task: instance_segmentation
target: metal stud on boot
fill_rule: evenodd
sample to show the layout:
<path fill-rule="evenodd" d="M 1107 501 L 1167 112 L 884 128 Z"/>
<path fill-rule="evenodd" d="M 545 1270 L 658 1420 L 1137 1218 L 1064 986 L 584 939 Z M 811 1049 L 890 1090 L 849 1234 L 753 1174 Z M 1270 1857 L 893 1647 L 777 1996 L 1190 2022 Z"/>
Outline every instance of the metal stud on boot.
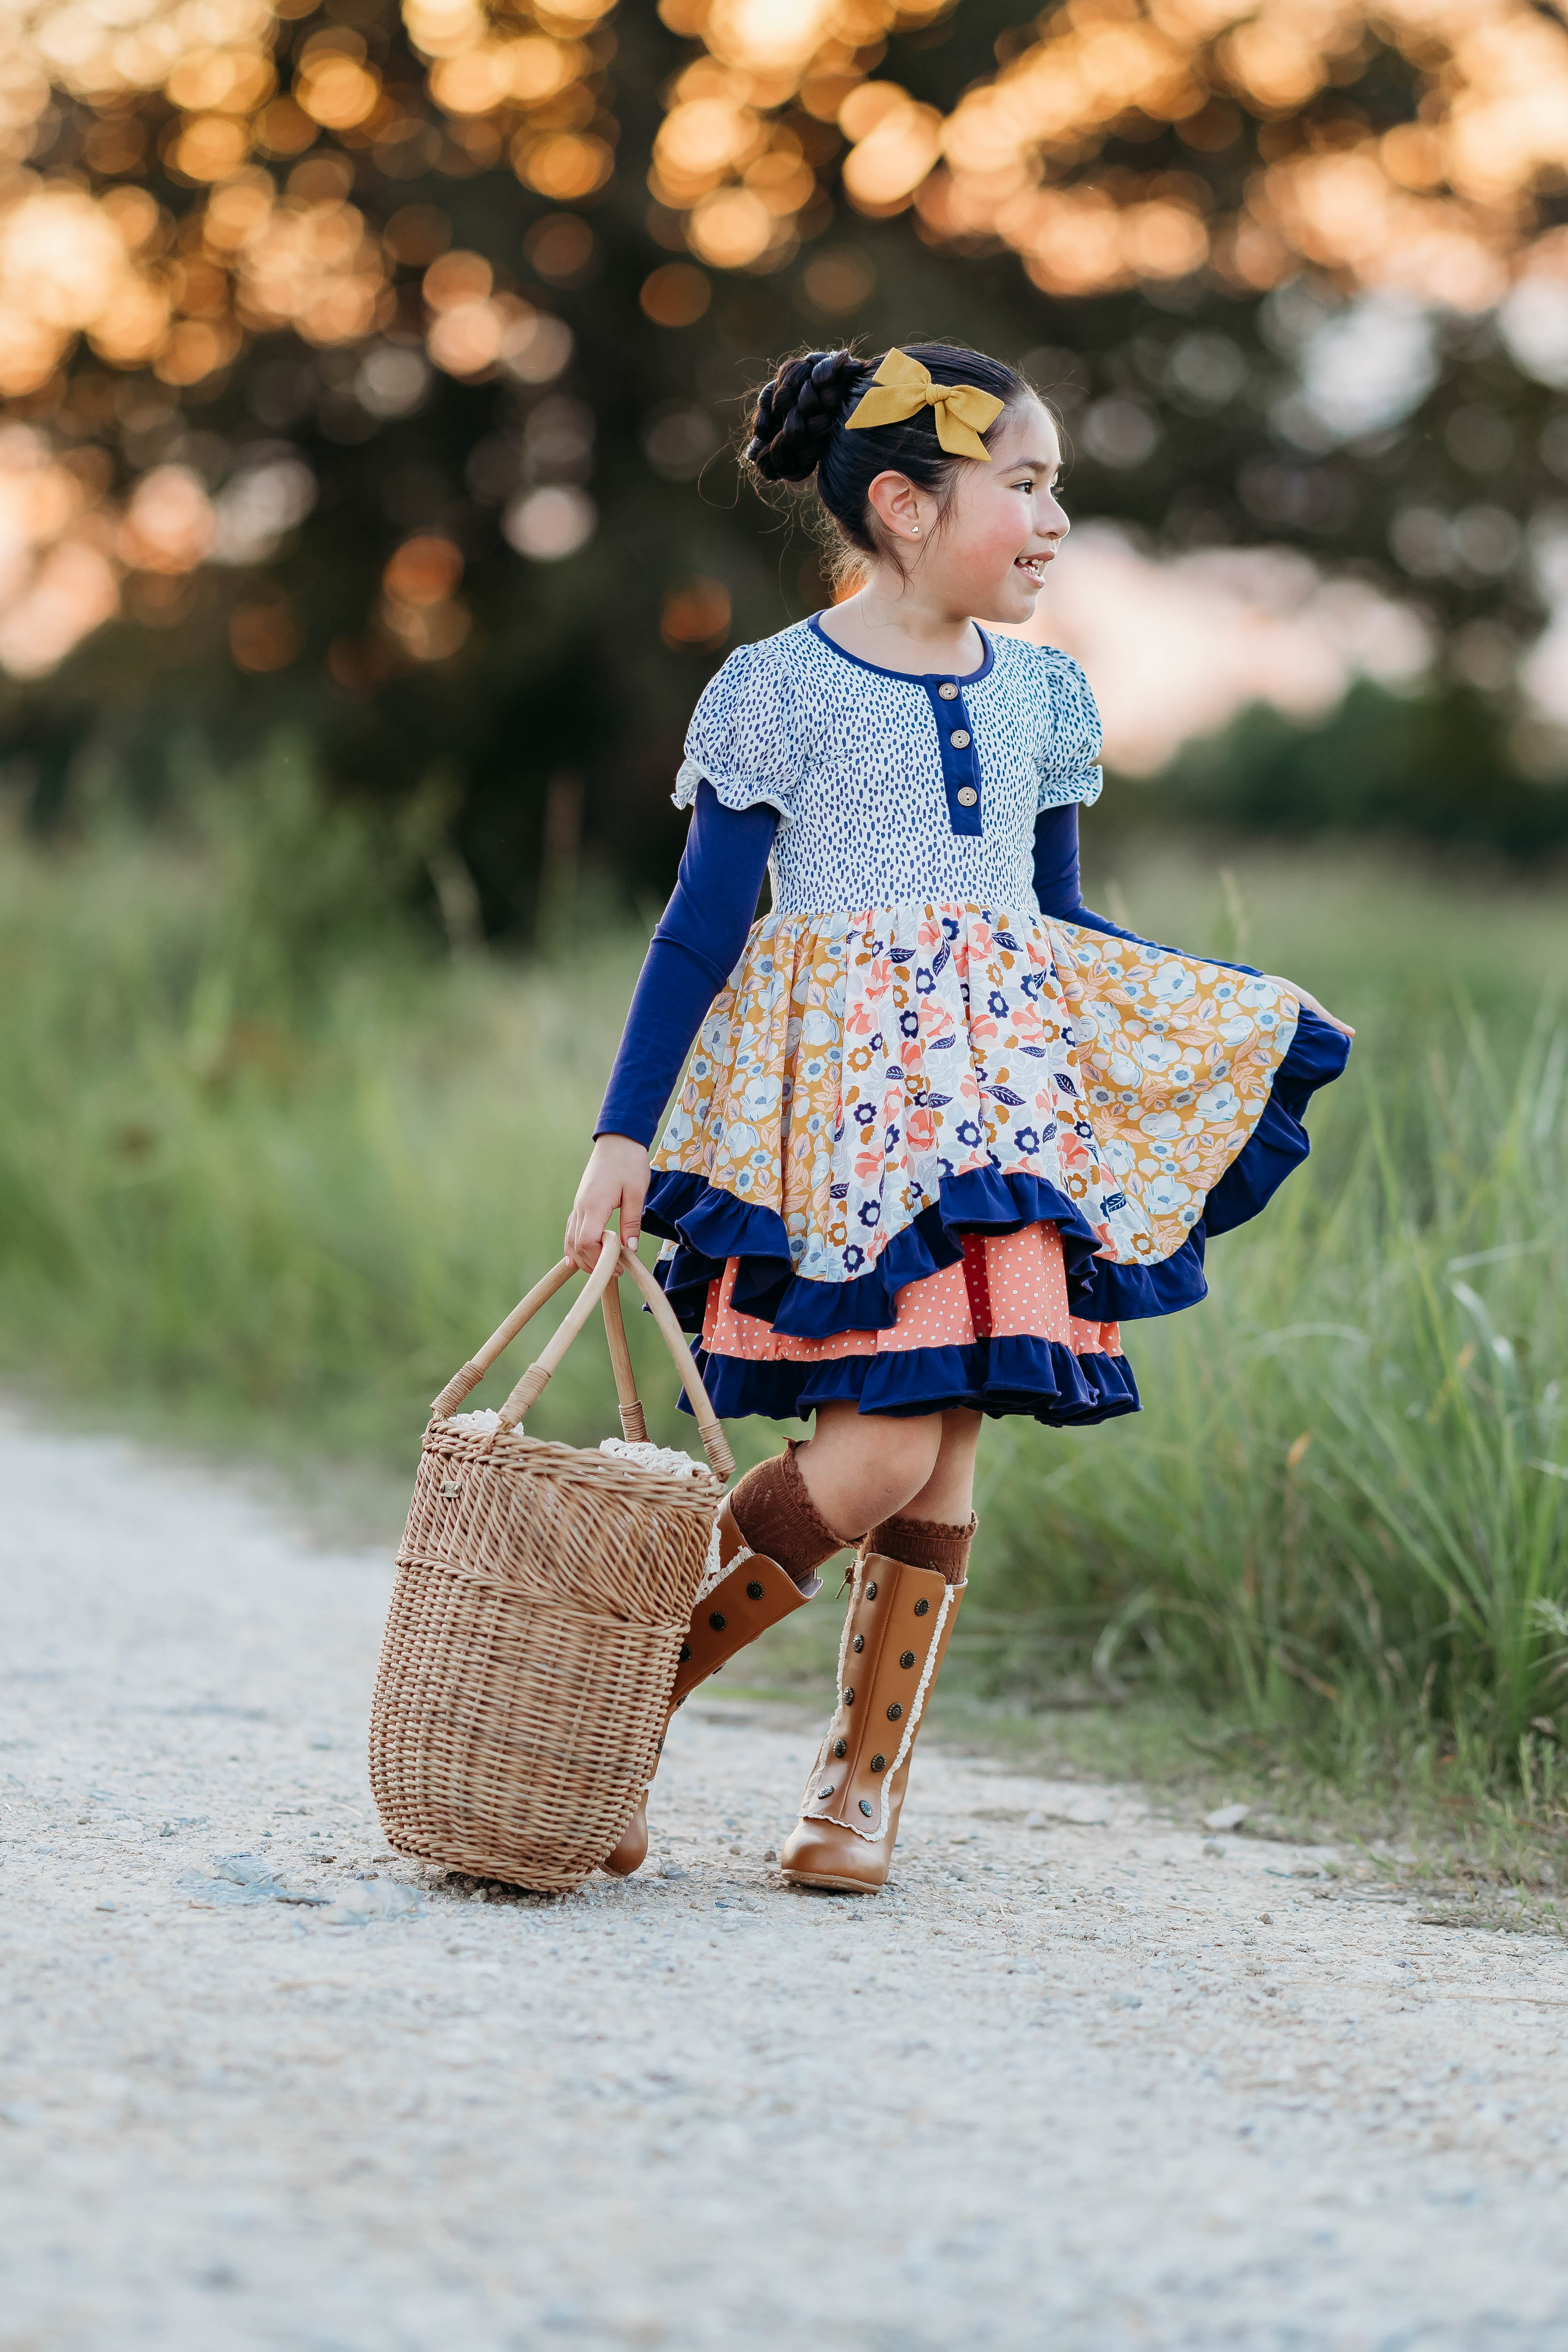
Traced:
<path fill-rule="evenodd" d="M 815 1577 L 803 1588 L 778 1563 L 748 1549 L 727 1500 L 718 1518 L 721 1578 L 696 1604 L 680 1654 L 666 1724 L 694 1689 L 713 1675 L 729 1659 L 821 1591 L 821 1580 Z M 646 1790 L 616 1846 L 600 1866 L 613 1875 L 633 1874 L 646 1858 L 648 1844 Z"/>
<path fill-rule="evenodd" d="M 791 1883 L 852 1893 L 878 1892 L 888 1876 L 915 1739 L 965 1585 L 947 1583 L 941 1574 L 873 1552 L 858 1559 L 840 1652 L 838 1704 L 803 1801 L 801 1818 L 781 1853 L 781 1874 Z"/>

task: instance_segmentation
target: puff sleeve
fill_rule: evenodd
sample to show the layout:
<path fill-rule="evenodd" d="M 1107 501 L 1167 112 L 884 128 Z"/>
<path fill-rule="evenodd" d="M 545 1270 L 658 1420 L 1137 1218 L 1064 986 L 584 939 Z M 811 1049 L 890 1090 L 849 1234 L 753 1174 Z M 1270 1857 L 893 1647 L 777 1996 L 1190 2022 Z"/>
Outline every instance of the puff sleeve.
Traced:
<path fill-rule="evenodd" d="M 737 647 L 726 659 L 700 697 L 685 741 L 685 754 L 673 795 L 677 806 L 691 806 L 700 782 L 707 781 L 722 808 L 737 812 L 766 803 L 788 822 L 791 794 L 801 768 L 802 730 L 795 688 L 773 641 L 763 641 Z"/>
<path fill-rule="evenodd" d="M 1038 811 L 1074 803 L 1089 806 L 1099 798 L 1104 782 L 1100 765 L 1102 729 L 1098 707 L 1083 668 L 1069 656 L 1055 647 L 1041 647 L 1048 699 L 1048 715 L 1043 739 Z"/>

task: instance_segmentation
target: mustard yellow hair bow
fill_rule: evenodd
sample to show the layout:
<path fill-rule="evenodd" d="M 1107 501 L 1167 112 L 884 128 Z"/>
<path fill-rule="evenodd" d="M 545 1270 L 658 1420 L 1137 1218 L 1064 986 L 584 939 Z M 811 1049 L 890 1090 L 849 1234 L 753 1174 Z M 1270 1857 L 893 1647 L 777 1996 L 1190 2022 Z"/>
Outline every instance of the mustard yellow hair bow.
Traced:
<path fill-rule="evenodd" d="M 913 416 L 923 406 L 933 408 L 938 444 L 948 454 L 991 461 L 980 436 L 994 421 L 1005 405 L 1004 401 L 972 385 L 948 385 L 934 382 L 927 367 L 896 347 L 889 351 L 852 416 L 847 420 L 847 429 L 861 429 L 896 423 Z"/>

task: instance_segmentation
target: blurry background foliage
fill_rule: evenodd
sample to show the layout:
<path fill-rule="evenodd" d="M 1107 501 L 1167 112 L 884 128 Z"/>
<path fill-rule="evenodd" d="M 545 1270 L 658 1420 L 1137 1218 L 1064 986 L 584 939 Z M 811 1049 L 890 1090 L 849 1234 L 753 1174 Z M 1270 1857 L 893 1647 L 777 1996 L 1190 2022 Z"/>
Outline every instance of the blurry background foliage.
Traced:
<path fill-rule="evenodd" d="M 1092 817 L 1096 889 L 1142 929 L 1300 972 L 1361 1030 L 1352 1070 L 1315 1111 L 1313 1171 L 1216 1254 L 1217 1297 L 1134 1337 L 1145 1414 L 1066 1439 L 1004 1423 L 983 1451 L 984 1579 L 959 1634 L 959 1677 L 988 1699 L 1173 1691 L 1346 1772 L 1359 1755 L 1477 1770 L 1568 1833 L 1568 1059 L 1561 898 L 1524 888 L 1568 830 L 1568 24 L 1519 0 L 1068 0 L 1023 23 L 1009 0 L 0 0 L 0 1373 L 89 1411 L 298 1463 L 312 1451 L 404 1480 L 425 1402 L 555 1251 L 643 940 L 627 906 L 659 895 L 682 832 L 668 797 L 690 705 L 722 653 L 826 601 L 811 533 L 754 499 L 732 465 L 742 394 L 790 346 L 952 335 L 1025 363 L 1070 427 L 1075 540 L 1042 620 L 1089 663 L 1129 781 Z M 585 1341 L 541 1405 L 537 1430 L 589 1443 L 614 1424 L 604 1357 Z M 632 1318 L 657 1433 L 681 1437 L 654 1334 Z M 1360 829 L 1462 852 L 1448 877 L 1349 836 Z M 1152 811 L 1236 837 L 1226 847 L 1136 836 Z M 479 953 L 486 937 L 538 940 L 529 962 Z M 778 1430 L 744 1423 L 745 1454 L 774 1451 Z"/>
<path fill-rule="evenodd" d="M 1432 654 L 1415 683 L 1357 686 L 1353 705 L 1305 736 L 1262 711 L 1177 762 L 1169 804 L 1232 826 L 1388 826 L 1533 857 L 1568 835 L 1568 26 L 1526 0 L 1067 0 L 1026 22 L 1008 0 L 0 0 L 0 757 L 25 821 L 47 830 L 107 802 L 156 810 L 195 755 L 226 770 L 280 729 L 305 741 L 341 796 L 397 813 L 413 873 L 458 943 L 545 923 L 584 840 L 634 888 L 662 882 L 679 845 L 668 793 L 690 703 L 722 652 L 826 601 L 810 536 L 756 504 L 729 458 L 742 392 L 791 344 L 950 334 L 1024 362 L 1059 403 L 1073 436 L 1070 503 L 1156 552 L 1280 546 L 1410 605 Z"/>

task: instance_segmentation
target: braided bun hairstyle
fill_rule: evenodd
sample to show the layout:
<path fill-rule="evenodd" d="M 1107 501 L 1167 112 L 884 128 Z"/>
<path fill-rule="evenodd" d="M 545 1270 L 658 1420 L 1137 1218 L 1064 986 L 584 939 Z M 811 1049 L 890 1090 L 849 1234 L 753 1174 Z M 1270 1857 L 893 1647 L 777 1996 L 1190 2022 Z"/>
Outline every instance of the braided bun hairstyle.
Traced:
<path fill-rule="evenodd" d="M 774 483 L 805 480 L 816 470 L 827 448 L 833 427 L 847 406 L 852 406 L 872 371 L 846 348 L 833 352 L 812 352 L 784 362 L 772 382 L 763 387 L 758 395 L 752 436 L 743 457 L 762 478 Z"/>
<path fill-rule="evenodd" d="M 929 406 L 895 424 L 850 432 L 844 428 L 880 364 L 882 354 L 867 361 L 846 350 L 807 352 L 785 361 L 758 394 L 752 433 L 742 460 L 761 482 L 795 485 L 811 479 L 833 528 L 835 577 L 841 579 L 862 569 L 865 557 L 887 555 L 868 495 L 870 485 L 883 471 L 898 471 L 938 499 L 939 512 L 945 509 L 959 466 L 973 461 L 942 452 Z M 932 342 L 901 347 L 940 383 L 973 385 L 998 397 L 1005 409 L 1037 395 L 1023 376 L 1004 363 L 963 347 Z"/>

